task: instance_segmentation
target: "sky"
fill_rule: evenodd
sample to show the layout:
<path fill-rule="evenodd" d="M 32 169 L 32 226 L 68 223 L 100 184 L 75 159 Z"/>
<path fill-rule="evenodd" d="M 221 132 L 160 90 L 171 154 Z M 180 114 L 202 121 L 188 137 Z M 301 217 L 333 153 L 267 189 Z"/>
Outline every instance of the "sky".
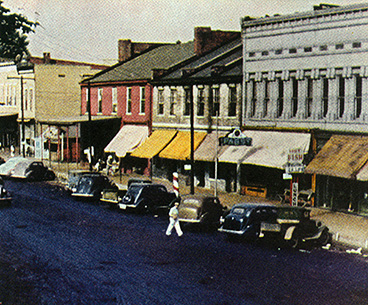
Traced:
<path fill-rule="evenodd" d="M 368 2 L 368 0 L 335 0 L 331 1 L 293 0 L 133 0 L 3 0 L 3 6 L 23 15 L 29 19 L 40 23 L 33 34 L 29 35 L 29 50 L 33 56 L 42 56 L 44 52 L 49 52 L 52 58 L 81 61 L 90 63 L 113 64 L 118 58 L 118 39 L 130 39 L 135 42 L 175 42 L 179 40 L 183 42 L 194 40 L 194 28 L 200 26 L 207 26 L 215 30 L 241 31 L 240 21 L 245 16 L 259 17 L 277 14 L 291 14 L 295 12 L 311 11 L 314 5 L 325 3 L 344 5 Z"/>

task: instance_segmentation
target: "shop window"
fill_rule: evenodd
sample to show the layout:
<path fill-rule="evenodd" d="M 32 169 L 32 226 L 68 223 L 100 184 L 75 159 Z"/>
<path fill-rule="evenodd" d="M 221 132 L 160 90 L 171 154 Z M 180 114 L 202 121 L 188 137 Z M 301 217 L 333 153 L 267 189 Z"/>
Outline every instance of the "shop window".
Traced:
<path fill-rule="evenodd" d="M 140 112 L 138 113 L 142 114 L 145 114 L 146 96 L 146 92 L 145 87 L 141 87 L 140 90 Z"/>
<path fill-rule="evenodd" d="M 98 113 L 102 113 L 102 100 L 103 92 L 102 88 L 98 88 Z"/>
<path fill-rule="evenodd" d="M 197 101 L 197 116 L 204 116 L 204 104 L 205 106 L 204 99 L 204 89 L 202 88 L 198 88 Z"/>
<path fill-rule="evenodd" d="M 115 87 L 113 88 L 112 89 L 112 113 L 116 114 L 117 112 L 117 88 Z"/>
<path fill-rule="evenodd" d="M 131 114 L 132 112 L 132 88 L 128 88 L 127 91 L 127 99 L 126 110 L 126 114 Z"/>
<path fill-rule="evenodd" d="M 191 103 L 191 89 L 190 87 L 186 87 L 185 89 L 184 87 L 184 114 L 185 116 L 189 116 L 190 115 Z"/>
<path fill-rule="evenodd" d="M 217 86 L 212 88 L 212 102 L 211 100 L 212 111 L 211 116 L 215 117 L 216 116 L 220 114 L 220 88 Z"/>
<path fill-rule="evenodd" d="M 163 89 L 159 89 L 158 92 L 158 115 L 163 115 L 164 113 L 164 91 Z"/>

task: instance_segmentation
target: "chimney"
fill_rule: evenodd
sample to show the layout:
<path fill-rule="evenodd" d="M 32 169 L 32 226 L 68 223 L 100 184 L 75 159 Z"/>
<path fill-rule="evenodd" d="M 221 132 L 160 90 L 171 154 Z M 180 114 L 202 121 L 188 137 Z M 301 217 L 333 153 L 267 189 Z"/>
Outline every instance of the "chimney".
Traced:
<path fill-rule="evenodd" d="M 151 49 L 162 46 L 167 45 L 173 43 L 163 43 L 141 42 L 133 42 L 129 39 L 123 39 L 118 41 L 118 58 L 119 62 L 125 61 L 135 56 L 137 56 L 149 49 Z"/>
<path fill-rule="evenodd" d="M 201 55 L 227 42 L 240 37 L 240 32 L 232 31 L 212 31 L 210 27 L 196 27 L 194 30 L 194 51 L 196 55 Z"/>
<path fill-rule="evenodd" d="M 43 55 L 43 62 L 46 64 L 50 64 L 51 60 L 51 57 L 49 52 L 44 52 Z"/>

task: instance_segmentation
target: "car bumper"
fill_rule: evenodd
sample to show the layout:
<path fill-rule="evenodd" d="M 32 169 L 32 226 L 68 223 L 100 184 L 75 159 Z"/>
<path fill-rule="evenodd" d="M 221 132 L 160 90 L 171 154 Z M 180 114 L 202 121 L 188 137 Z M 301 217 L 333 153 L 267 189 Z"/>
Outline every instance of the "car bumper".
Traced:
<path fill-rule="evenodd" d="M 183 218 L 179 218 L 180 223 L 181 222 L 194 223 L 200 223 L 200 220 L 196 219 L 189 219 Z"/>
<path fill-rule="evenodd" d="M 219 228 L 218 231 L 221 232 L 229 234 L 241 235 L 245 234 L 246 230 L 233 230 L 229 229 Z"/>
<path fill-rule="evenodd" d="M 72 196 L 77 197 L 91 198 L 95 196 L 91 194 L 89 194 L 74 193 L 73 194 L 72 192 Z"/>

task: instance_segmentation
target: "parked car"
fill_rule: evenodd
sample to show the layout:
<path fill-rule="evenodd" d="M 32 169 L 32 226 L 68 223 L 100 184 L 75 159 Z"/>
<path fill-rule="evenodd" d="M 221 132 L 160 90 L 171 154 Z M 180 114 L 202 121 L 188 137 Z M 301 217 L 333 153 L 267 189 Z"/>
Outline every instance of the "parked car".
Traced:
<path fill-rule="evenodd" d="M 4 186 L 4 182 L 2 178 L 0 176 L 0 206 L 10 206 L 11 204 L 12 199 L 11 195 L 6 189 Z"/>
<path fill-rule="evenodd" d="M 102 191 L 100 200 L 109 204 L 111 208 L 117 208 L 119 203 L 125 195 L 127 192 L 127 186 L 125 185 L 114 183 L 116 184 L 112 184 L 109 188 L 106 188 Z"/>
<path fill-rule="evenodd" d="M 179 214 L 178 216 L 180 223 L 197 225 L 203 228 L 218 228 L 220 224 L 220 219 L 223 214 L 227 209 L 221 205 L 219 198 L 212 195 L 204 194 L 199 194 L 195 195 L 184 195 L 178 208 Z"/>
<path fill-rule="evenodd" d="M 99 173 L 88 173 L 83 175 L 82 175 L 78 181 L 75 191 L 72 192 L 72 196 L 79 198 L 83 198 L 95 200 L 99 200 L 101 196 L 102 191 L 107 188 L 111 187 L 112 183 L 107 176 Z"/>
<path fill-rule="evenodd" d="M 68 173 L 68 179 L 67 183 L 65 187 L 67 191 L 72 192 L 76 191 L 76 187 L 81 176 L 91 173 L 90 171 L 86 170 L 76 169 L 78 170 L 69 170 Z"/>
<path fill-rule="evenodd" d="M 0 176 L 5 177 L 9 177 L 11 172 L 14 168 L 19 162 L 25 161 L 28 159 L 19 156 L 17 157 L 13 157 L 9 159 L 4 163 L 0 165 Z"/>
<path fill-rule="evenodd" d="M 230 211 L 223 219 L 219 231 L 226 233 L 229 238 L 232 239 L 236 237 L 240 237 L 251 240 L 255 240 L 259 238 L 260 232 L 261 223 L 270 220 L 274 219 L 277 212 L 276 207 L 272 205 L 255 203 L 241 203 L 233 206 Z"/>
<path fill-rule="evenodd" d="M 118 205 L 120 209 L 129 210 L 134 210 L 140 212 L 153 212 L 166 211 L 170 208 L 173 203 L 177 198 L 174 192 L 169 192 L 164 185 L 160 184 L 148 183 L 134 183 L 129 186 L 126 194 Z"/>
<path fill-rule="evenodd" d="M 44 165 L 42 161 L 38 161 L 30 160 L 26 159 L 16 164 L 14 168 L 11 170 L 10 175 L 11 178 L 25 179 L 29 181 L 37 181 L 50 180 L 54 180 L 56 176 L 54 172 L 46 166 Z"/>
<path fill-rule="evenodd" d="M 260 237 L 268 236 L 286 241 L 291 247 L 296 248 L 308 243 L 318 246 L 323 246 L 331 242 L 331 234 L 327 226 L 323 225 L 320 221 L 312 220 L 310 217 L 311 210 L 303 207 L 285 206 L 277 206 L 277 213 L 270 218 L 261 223 L 260 232 Z"/>

